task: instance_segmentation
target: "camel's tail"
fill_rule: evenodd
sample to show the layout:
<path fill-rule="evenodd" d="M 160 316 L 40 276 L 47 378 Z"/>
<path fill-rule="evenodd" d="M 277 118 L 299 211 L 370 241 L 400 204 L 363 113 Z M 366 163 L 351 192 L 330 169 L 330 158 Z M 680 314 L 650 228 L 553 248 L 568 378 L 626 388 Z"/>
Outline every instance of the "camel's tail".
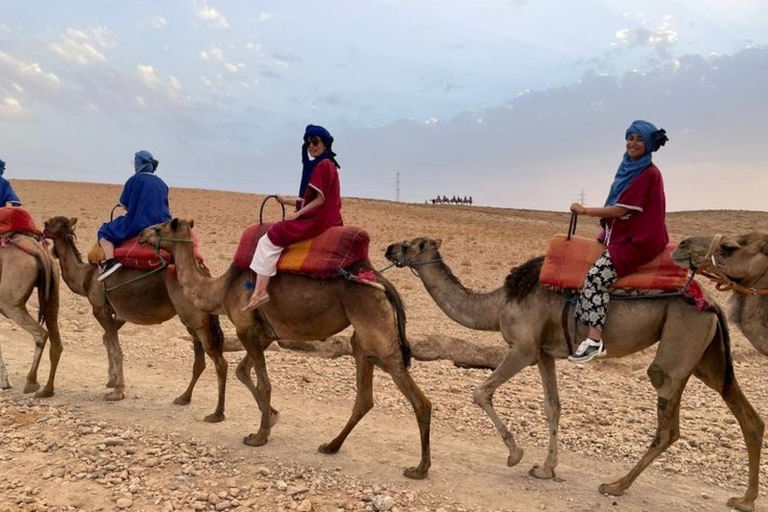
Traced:
<path fill-rule="evenodd" d="M 217 351 L 223 351 L 225 339 L 224 338 L 224 334 L 221 328 L 219 317 L 218 315 L 209 315 L 208 330 L 209 337 L 211 341 L 212 347 Z"/>
<path fill-rule="evenodd" d="M 404 364 L 406 368 L 410 368 L 412 355 L 411 348 L 406 333 L 406 325 L 407 321 L 405 309 L 401 296 L 394 285 L 380 275 L 377 275 L 377 281 L 384 286 L 386 297 L 392 305 L 395 313 L 398 339 Z"/>
<path fill-rule="evenodd" d="M 716 312 L 718 321 L 716 333 L 713 342 L 718 340 L 722 341 L 724 357 L 724 377 L 722 395 L 726 395 L 732 386 L 734 379 L 734 374 L 733 363 L 731 353 L 731 349 L 730 336 L 726 316 L 718 306 Z"/>
<path fill-rule="evenodd" d="M 55 303 L 56 312 L 54 312 L 54 318 L 58 311 L 58 300 L 54 300 L 52 300 L 54 292 L 58 299 L 58 280 L 54 278 L 54 272 L 52 259 L 46 251 L 41 247 L 37 247 L 32 252 L 38 264 L 38 272 L 36 284 L 38 295 L 39 310 L 38 315 L 38 321 L 41 325 L 47 322 L 48 313 L 50 313 L 51 303 Z"/>

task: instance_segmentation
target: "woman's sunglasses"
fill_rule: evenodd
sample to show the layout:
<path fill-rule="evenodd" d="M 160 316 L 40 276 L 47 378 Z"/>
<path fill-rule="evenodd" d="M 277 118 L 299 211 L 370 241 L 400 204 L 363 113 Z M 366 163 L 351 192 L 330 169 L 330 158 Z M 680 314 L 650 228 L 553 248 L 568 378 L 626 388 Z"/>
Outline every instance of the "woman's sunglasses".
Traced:
<path fill-rule="evenodd" d="M 311 137 L 310 137 L 306 140 L 307 146 L 314 146 L 318 145 L 321 141 L 320 137 L 313 136 Z"/>

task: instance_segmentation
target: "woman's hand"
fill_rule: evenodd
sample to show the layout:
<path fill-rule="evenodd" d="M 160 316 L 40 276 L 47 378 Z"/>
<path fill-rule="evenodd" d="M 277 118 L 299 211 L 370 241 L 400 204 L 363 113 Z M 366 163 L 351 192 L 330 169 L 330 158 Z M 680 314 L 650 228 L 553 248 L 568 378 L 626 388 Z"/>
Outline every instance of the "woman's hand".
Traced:
<path fill-rule="evenodd" d="M 588 209 L 579 203 L 573 203 L 570 207 L 570 211 L 578 215 L 588 215 L 587 210 Z"/>
<path fill-rule="evenodd" d="M 284 220 L 289 221 L 295 220 L 299 218 L 300 217 L 299 212 L 294 212 L 286 214 Z"/>
<path fill-rule="evenodd" d="M 276 195 L 277 201 L 285 205 L 295 205 L 298 199 L 297 197 L 292 196 Z"/>

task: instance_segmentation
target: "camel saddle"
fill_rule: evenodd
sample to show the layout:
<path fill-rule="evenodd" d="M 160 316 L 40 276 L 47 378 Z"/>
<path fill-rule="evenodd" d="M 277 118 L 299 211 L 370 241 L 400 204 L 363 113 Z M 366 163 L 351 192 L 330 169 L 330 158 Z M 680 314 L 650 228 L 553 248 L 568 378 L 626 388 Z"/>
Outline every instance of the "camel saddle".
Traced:
<path fill-rule="evenodd" d="M 606 249 L 605 245 L 591 238 L 572 236 L 569 240 L 566 235 L 556 235 L 550 243 L 540 274 L 540 283 L 549 289 L 559 292 L 573 291 L 583 288 L 586 274 L 597 259 Z M 650 262 L 638 268 L 636 272 L 620 278 L 611 289 L 611 293 L 625 294 L 633 294 L 633 290 L 645 293 L 658 293 L 683 290 L 690 278 L 689 271 L 675 264 L 670 255 L 678 245 L 671 242 L 660 255 Z"/>
<path fill-rule="evenodd" d="M 290 245 L 281 254 L 277 267 L 278 272 L 304 275 L 320 279 L 333 279 L 339 277 L 339 271 L 368 258 L 370 238 L 365 230 L 355 227 L 336 226 L 329 229 L 317 237 Z M 234 264 L 241 269 L 250 271 L 250 265 L 259 239 L 265 235 L 272 223 L 267 224 L 255 224 L 248 227 L 243 233 L 234 258 Z"/>
<path fill-rule="evenodd" d="M 125 267 L 144 270 L 153 270 L 163 265 L 163 261 L 171 263 L 173 259 L 171 254 L 164 250 L 160 249 L 161 260 L 151 246 L 139 243 L 136 236 L 124 242 L 115 248 L 115 259 Z M 97 264 L 103 261 L 105 257 L 103 249 L 96 242 L 88 254 L 88 261 L 93 264 Z M 197 238 L 193 231 L 192 236 L 194 243 L 194 251 L 197 262 L 204 268 L 203 258 L 199 250 Z"/>
<path fill-rule="evenodd" d="M 2 207 L 0 210 L 0 235 L 18 232 L 39 236 L 43 235 L 37 228 L 30 213 L 26 209 L 19 207 Z"/>

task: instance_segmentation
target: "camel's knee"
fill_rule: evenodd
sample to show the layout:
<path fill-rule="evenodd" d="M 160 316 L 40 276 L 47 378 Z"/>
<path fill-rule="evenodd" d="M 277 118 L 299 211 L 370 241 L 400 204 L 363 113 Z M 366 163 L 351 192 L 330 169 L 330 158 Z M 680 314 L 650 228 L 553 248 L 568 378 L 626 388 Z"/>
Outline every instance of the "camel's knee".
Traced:
<path fill-rule="evenodd" d="M 491 393 L 488 392 L 482 384 L 480 384 L 474 389 L 473 394 L 473 399 L 474 403 L 483 408 L 491 402 Z"/>
<path fill-rule="evenodd" d="M 658 390 L 664 385 L 668 378 L 666 373 L 657 363 L 652 363 L 648 369 L 647 373 L 654 388 Z"/>
<path fill-rule="evenodd" d="M 237 378 L 241 383 L 245 384 L 250 382 L 251 365 L 244 360 L 239 363 L 236 369 L 235 373 Z"/>

